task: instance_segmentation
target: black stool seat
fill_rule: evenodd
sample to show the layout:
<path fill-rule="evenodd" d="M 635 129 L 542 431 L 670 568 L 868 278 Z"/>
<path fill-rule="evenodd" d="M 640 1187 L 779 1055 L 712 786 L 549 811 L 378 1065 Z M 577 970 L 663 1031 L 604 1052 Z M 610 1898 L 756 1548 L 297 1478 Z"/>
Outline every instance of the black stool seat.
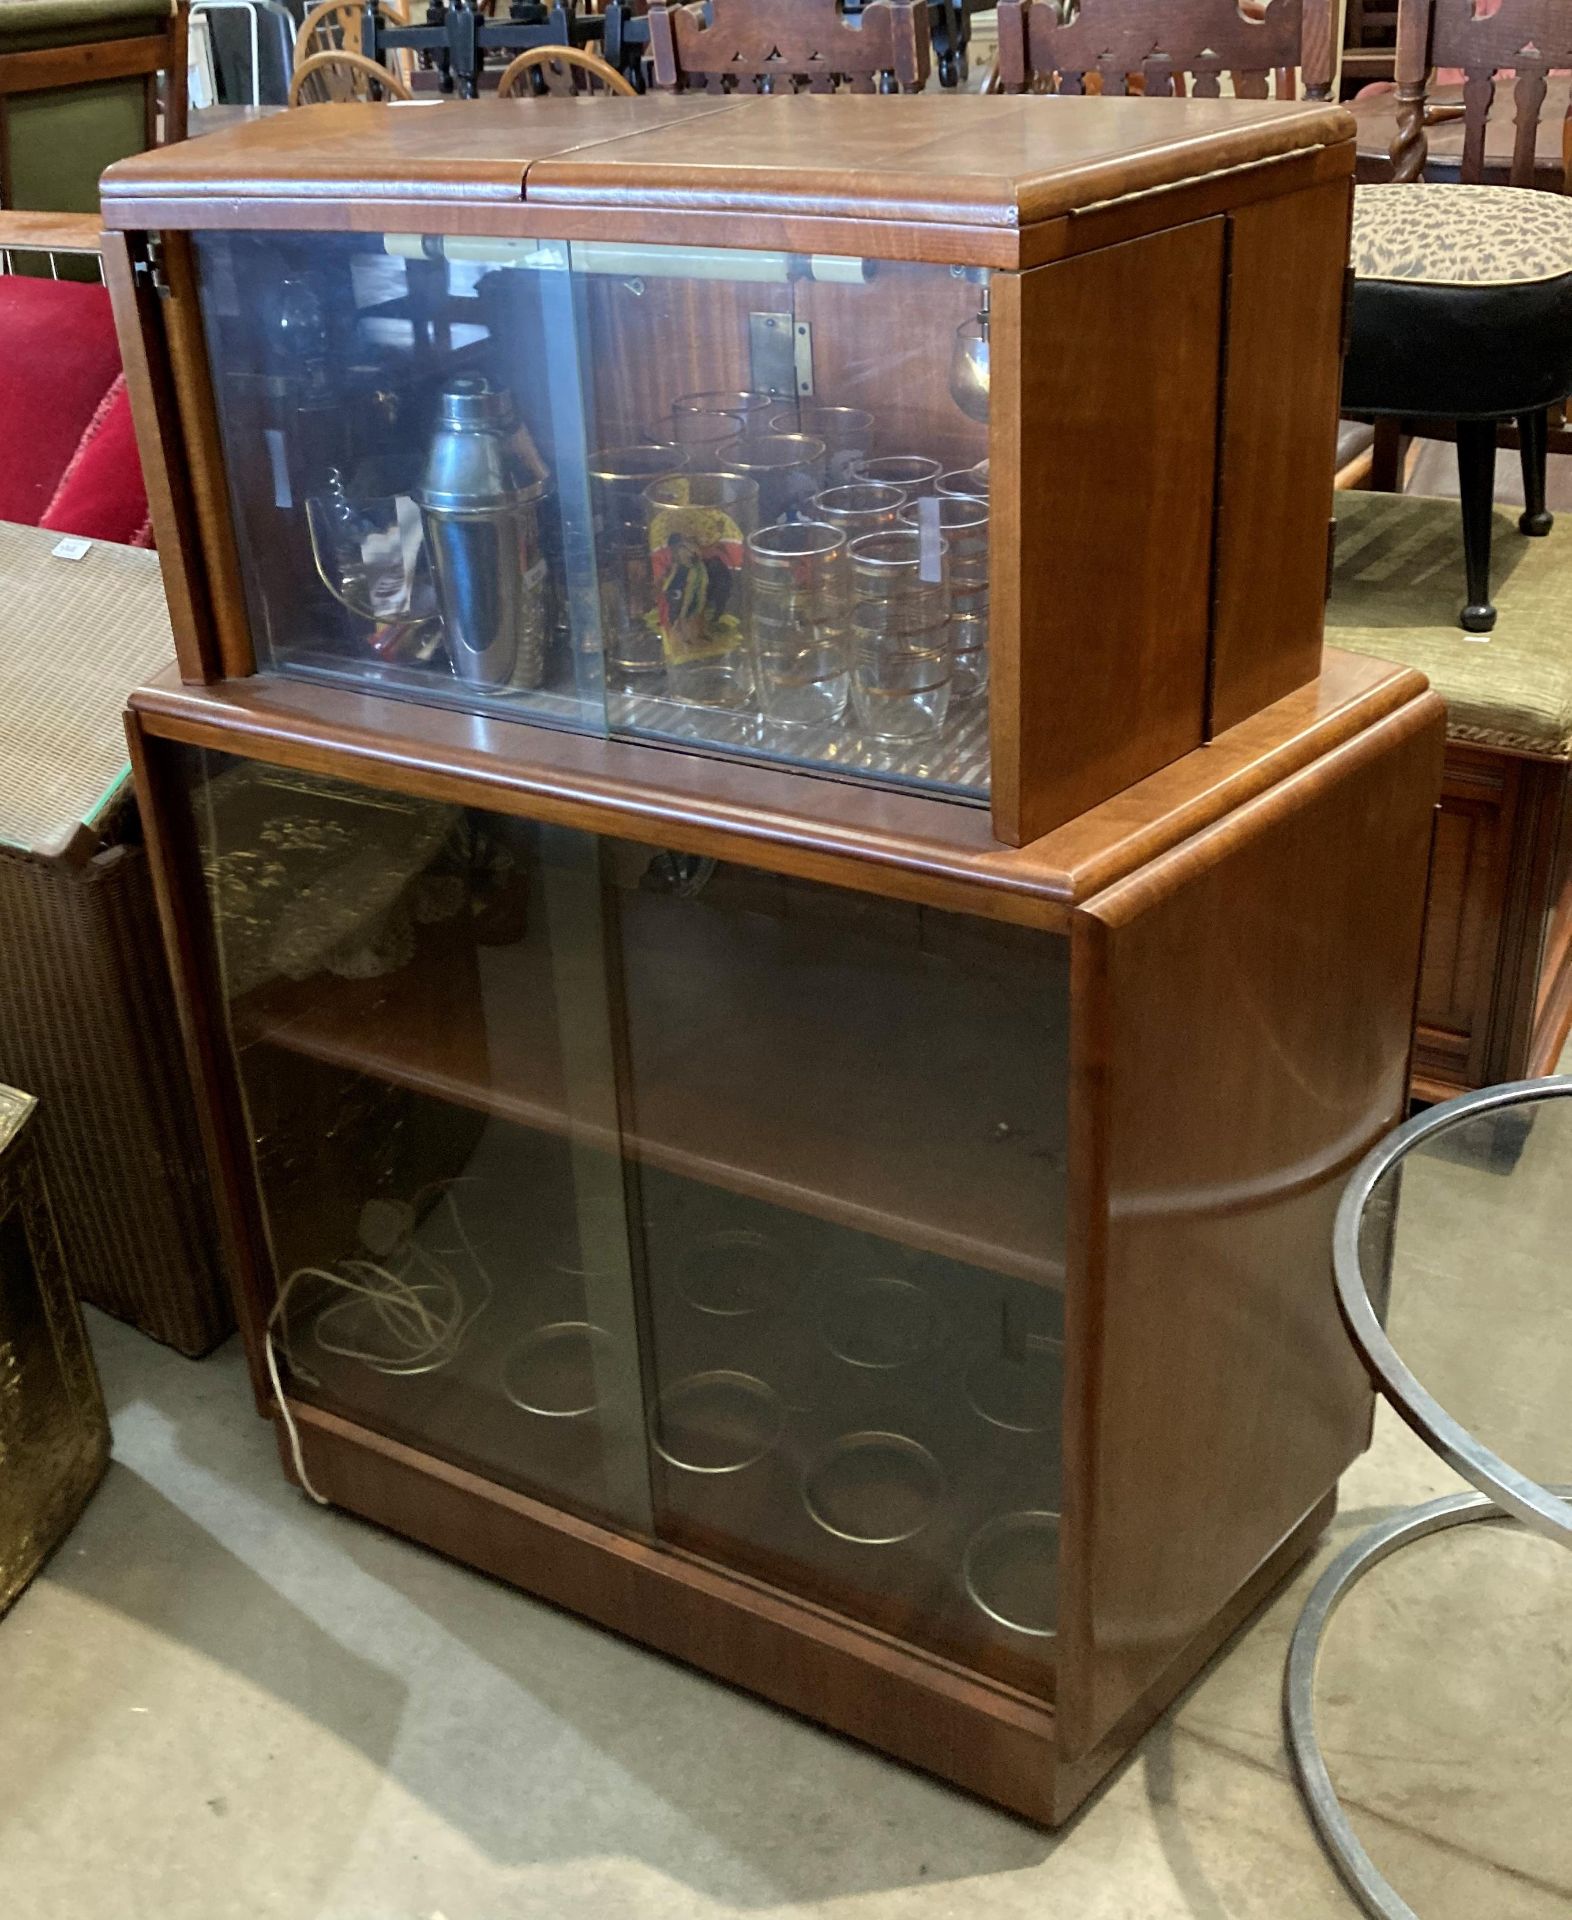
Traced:
<path fill-rule="evenodd" d="M 1355 274 L 1350 342 L 1342 392 L 1345 413 L 1456 421 L 1469 599 L 1460 619 L 1469 631 L 1488 631 L 1495 621 L 1489 595 L 1489 547 L 1497 424 L 1511 418 L 1519 424 L 1527 505 L 1520 524 L 1526 533 L 1547 534 L 1553 522 L 1544 505 L 1546 410 L 1572 394 L 1572 199 L 1516 188 L 1415 183 L 1356 187 L 1352 255 Z"/>

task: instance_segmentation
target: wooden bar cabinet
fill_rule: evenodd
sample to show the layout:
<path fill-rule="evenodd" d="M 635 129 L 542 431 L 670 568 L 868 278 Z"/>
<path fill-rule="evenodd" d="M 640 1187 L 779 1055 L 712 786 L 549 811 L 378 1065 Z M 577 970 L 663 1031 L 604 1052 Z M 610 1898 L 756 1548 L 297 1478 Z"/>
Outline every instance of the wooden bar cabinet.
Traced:
<path fill-rule="evenodd" d="M 1060 1822 L 1315 1539 L 1371 1414 L 1326 1278 L 1331 1211 L 1344 1173 L 1402 1111 L 1442 713 L 1419 675 L 1320 649 L 1352 125 L 1339 110 L 1234 102 L 801 98 L 310 109 L 115 169 L 104 182 L 118 308 L 180 645 L 179 667 L 132 699 L 130 735 L 255 1380 L 287 1468 L 323 1497 L 1046 1823 Z"/>

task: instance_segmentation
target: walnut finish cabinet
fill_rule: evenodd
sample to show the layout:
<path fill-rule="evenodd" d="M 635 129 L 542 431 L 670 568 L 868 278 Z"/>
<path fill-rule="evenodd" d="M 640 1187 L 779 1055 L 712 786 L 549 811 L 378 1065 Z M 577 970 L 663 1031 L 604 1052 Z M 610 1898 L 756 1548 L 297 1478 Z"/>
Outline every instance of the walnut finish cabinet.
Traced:
<path fill-rule="evenodd" d="M 1314 1540 L 1369 1429 L 1370 1394 L 1337 1320 L 1325 1266 L 1341 1179 L 1403 1109 L 1442 714 L 1419 675 L 1320 649 L 1351 145 L 1338 110 L 1239 103 L 805 98 L 308 110 L 114 170 L 104 187 L 121 320 L 181 647 L 179 666 L 132 698 L 130 735 L 256 1386 L 286 1464 L 329 1500 L 1046 1823 L 1060 1822 Z M 823 725 L 775 724 L 763 641 L 773 587 L 748 536 L 821 525 L 822 494 L 889 460 L 916 462 L 903 528 L 987 664 L 936 730 L 895 742 L 878 730 L 853 650 L 851 705 Z M 527 670 L 506 685 L 463 677 L 451 603 L 422 583 L 440 422 L 505 389 L 528 462 Z M 665 520 L 664 481 L 627 489 L 628 446 L 710 444 L 696 396 L 740 431 L 682 473 L 758 480 L 736 525 Z M 986 508 L 987 571 L 968 577 L 942 503 Z M 731 623 L 752 633 L 757 680 L 723 697 Z M 1304 434 L 1326 438 L 1325 476 L 1305 478 Z M 818 492 L 779 492 L 804 459 Z"/>

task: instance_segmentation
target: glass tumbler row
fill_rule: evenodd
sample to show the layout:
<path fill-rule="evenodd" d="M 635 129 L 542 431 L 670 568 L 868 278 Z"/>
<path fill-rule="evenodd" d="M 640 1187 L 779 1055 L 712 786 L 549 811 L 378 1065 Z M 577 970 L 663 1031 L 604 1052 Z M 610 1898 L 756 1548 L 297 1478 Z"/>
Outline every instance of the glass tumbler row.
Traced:
<path fill-rule="evenodd" d="M 762 506 L 768 473 L 689 470 L 695 450 L 670 441 L 613 449 L 592 463 L 602 622 L 608 672 L 624 692 L 665 692 L 682 701 L 727 708 L 756 707 L 764 721 L 788 727 L 835 724 L 851 705 L 861 731 L 883 741 L 920 741 L 942 730 L 951 701 L 981 692 L 987 677 L 987 499 L 937 494 L 916 501 L 893 483 L 861 480 L 798 496 L 788 518 L 767 524 Z M 789 446 L 771 475 L 794 472 Z M 789 443 L 807 436 L 761 436 Z M 726 450 L 730 461 L 746 435 Z"/>

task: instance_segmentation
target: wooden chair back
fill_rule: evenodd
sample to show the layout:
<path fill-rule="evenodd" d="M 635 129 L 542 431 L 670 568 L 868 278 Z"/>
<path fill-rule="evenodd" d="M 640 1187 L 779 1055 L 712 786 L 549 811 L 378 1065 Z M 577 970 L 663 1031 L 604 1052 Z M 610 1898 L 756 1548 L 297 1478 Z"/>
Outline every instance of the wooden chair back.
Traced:
<path fill-rule="evenodd" d="M 1476 12 L 1476 0 L 1399 0 L 1396 70 L 1397 133 L 1391 148 L 1394 180 L 1420 180 L 1428 160 L 1429 80 L 1434 68 L 1462 69 L 1465 76 L 1463 103 L 1464 141 L 1459 179 L 1474 184 L 1485 179 L 1487 122 L 1496 97 L 1498 77 L 1513 74 L 1514 138 L 1509 180 L 1513 186 L 1534 186 L 1536 146 L 1550 71 L 1572 67 L 1572 11 L 1563 0 L 1501 0 L 1494 13 Z"/>
<path fill-rule="evenodd" d="M 868 0 L 855 26 L 843 16 L 835 0 L 712 0 L 708 24 L 702 8 L 661 0 L 648 8 L 652 73 L 656 87 L 677 90 L 832 93 L 842 87 L 858 93 L 919 91 L 931 71 L 927 0 Z"/>
<path fill-rule="evenodd" d="M 295 38 L 292 65 L 297 68 L 316 53 L 345 51 L 363 54 L 368 52 L 363 43 L 363 31 L 366 14 L 365 0 L 321 0 L 304 14 Z M 377 0 L 377 12 L 400 25 L 408 25 L 408 15 L 404 0 Z"/>
<path fill-rule="evenodd" d="M 1202 98 L 1218 98 L 1227 75 L 1237 96 L 1247 98 L 1291 97 L 1330 98 L 1335 67 L 1334 0 L 1078 0 L 1000 0 L 998 11 L 999 55 L 1002 90 L 1082 94 L 1093 75 L 1104 94 L 1124 94 L 1137 76 L 1145 94 L 1166 96 L 1185 91 Z"/>
<path fill-rule="evenodd" d="M 504 68 L 498 80 L 497 95 L 502 98 L 548 93 L 569 95 L 601 89 L 614 94 L 637 97 L 637 90 L 624 76 L 597 55 L 570 46 L 547 46 L 530 49 L 518 55 Z"/>
<path fill-rule="evenodd" d="M 401 77 L 366 56 L 352 51 L 325 51 L 310 56 L 296 68 L 291 81 L 288 104 L 292 107 L 327 102 L 413 100 L 413 91 Z"/>

